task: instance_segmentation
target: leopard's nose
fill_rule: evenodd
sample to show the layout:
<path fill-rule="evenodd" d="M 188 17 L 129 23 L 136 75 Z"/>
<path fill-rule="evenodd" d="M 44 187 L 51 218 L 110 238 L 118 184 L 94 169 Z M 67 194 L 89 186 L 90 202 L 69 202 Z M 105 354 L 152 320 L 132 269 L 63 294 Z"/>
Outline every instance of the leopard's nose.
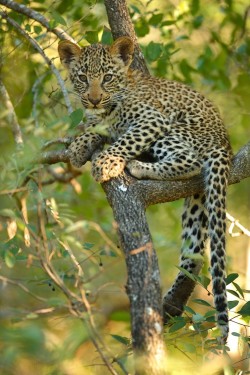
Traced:
<path fill-rule="evenodd" d="M 98 105 L 101 101 L 102 100 L 102 96 L 98 97 L 94 97 L 88 96 L 88 98 L 89 102 L 93 104 L 94 106 Z"/>

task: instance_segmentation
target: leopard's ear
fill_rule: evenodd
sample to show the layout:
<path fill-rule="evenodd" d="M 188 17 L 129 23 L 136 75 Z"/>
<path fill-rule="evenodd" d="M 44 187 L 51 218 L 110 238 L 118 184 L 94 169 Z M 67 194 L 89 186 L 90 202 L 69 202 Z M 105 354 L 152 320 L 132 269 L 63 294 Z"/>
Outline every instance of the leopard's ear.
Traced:
<path fill-rule="evenodd" d="M 81 48 L 75 44 L 67 40 L 64 40 L 60 42 L 58 46 L 58 50 L 60 58 L 61 61 L 66 68 L 69 68 L 71 62 L 76 61 L 78 60 L 81 53 Z"/>
<path fill-rule="evenodd" d="M 112 55 L 117 57 L 122 60 L 125 66 L 129 66 L 131 63 L 133 58 L 134 48 L 134 43 L 129 37 L 125 36 L 119 38 L 115 40 L 113 44 L 110 48 L 110 51 Z"/>

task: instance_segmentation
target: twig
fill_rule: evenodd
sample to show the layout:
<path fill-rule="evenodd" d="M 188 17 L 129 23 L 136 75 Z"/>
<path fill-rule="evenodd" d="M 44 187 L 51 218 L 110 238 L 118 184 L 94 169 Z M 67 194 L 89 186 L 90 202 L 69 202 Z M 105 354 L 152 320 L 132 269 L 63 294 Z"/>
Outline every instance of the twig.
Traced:
<path fill-rule="evenodd" d="M 49 31 L 53 33 L 60 39 L 66 39 L 76 43 L 75 40 L 62 29 L 58 27 L 52 28 L 50 26 L 49 20 L 40 13 L 34 10 L 29 8 L 22 4 L 17 3 L 11 0 L 0 0 L 0 3 L 8 8 L 13 10 L 26 16 L 31 19 L 33 19 L 42 25 Z"/>
<path fill-rule="evenodd" d="M 20 282 L 12 280 L 6 277 L 0 275 L 0 279 L 3 283 L 10 284 L 17 286 L 30 295 L 36 299 L 43 302 L 47 302 L 47 299 L 40 297 L 33 293 L 25 286 Z"/>
<path fill-rule="evenodd" d="M 32 114 L 33 117 L 35 121 L 35 127 L 38 128 L 39 124 L 38 118 L 37 115 L 37 110 L 38 96 L 38 92 L 39 86 L 45 77 L 46 77 L 47 73 L 45 73 L 38 77 L 34 84 L 32 88 L 33 97 Z"/>
<path fill-rule="evenodd" d="M 42 154 L 39 158 L 38 162 L 44 164 L 54 164 L 60 162 L 65 162 L 65 163 L 69 162 L 68 150 L 62 150 L 60 151 L 53 151 L 42 153 Z"/>
<path fill-rule="evenodd" d="M 227 219 L 231 222 L 231 224 L 229 228 L 229 233 L 232 237 L 236 237 L 241 235 L 243 234 L 249 237 L 250 237 L 250 231 L 247 229 L 241 224 L 240 224 L 238 220 L 236 219 L 231 215 L 227 212 L 226 215 Z M 241 232 L 233 232 L 234 227 L 235 227 L 239 228 Z"/>
<path fill-rule="evenodd" d="M 25 187 L 15 188 L 17 189 L 4 190 L 0 191 L 0 195 L 11 195 L 15 194 L 19 192 L 23 192 L 28 191 L 28 188 L 24 186 Z"/>
<path fill-rule="evenodd" d="M 60 138 L 53 140 L 47 142 L 43 145 L 42 150 L 44 150 L 48 148 L 53 145 L 58 144 L 63 144 L 68 146 L 69 145 L 72 143 L 73 139 L 72 137 L 63 137 L 65 138 Z"/>
<path fill-rule="evenodd" d="M 44 52 L 42 48 L 40 46 L 33 38 L 31 38 L 29 34 L 21 28 L 19 24 L 12 19 L 4 12 L 0 11 L 0 15 L 11 25 L 16 29 L 19 34 L 23 37 L 32 45 L 34 49 L 38 51 L 50 68 L 51 70 L 55 75 L 57 79 L 58 83 L 61 88 L 67 108 L 69 114 L 73 111 L 69 97 L 68 93 L 63 80 L 58 70 L 53 63 Z"/>
<path fill-rule="evenodd" d="M 23 141 L 21 129 L 17 119 L 17 117 L 13 106 L 8 93 L 1 79 L 0 80 L 0 95 L 2 96 L 4 104 L 7 110 L 6 116 L 9 123 L 11 127 L 12 133 L 13 133 L 15 142 L 18 147 L 23 146 Z"/>

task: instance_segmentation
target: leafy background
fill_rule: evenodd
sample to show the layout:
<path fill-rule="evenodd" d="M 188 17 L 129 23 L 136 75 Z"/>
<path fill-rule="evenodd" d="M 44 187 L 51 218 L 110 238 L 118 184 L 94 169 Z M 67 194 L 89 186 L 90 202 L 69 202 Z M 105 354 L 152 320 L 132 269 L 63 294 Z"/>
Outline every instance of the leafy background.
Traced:
<path fill-rule="evenodd" d="M 1 21 L 1 79 L 8 92 L 22 130 L 24 144 L 22 148 L 16 147 L 8 118 L 9 110 L 0 102 L 0 143 L 1 147 L 0 164 L 1 197 L 0 204 L 1 309 L 0 318 L 0 372 L 7 375 L 12 374 L 26 375 L 36 372 L 40 374 L 109 374 L 93 345 L 86 325 L 87 313 L 82 311 L 83 318 L 74 315 L 69 307 L 70 301 L 45 270 L 41 260 L 41 252 L 48 251 L 47 258 L 68 290 L 77 293 L 84 291 L 98 332 L 117 361 L 114 365 L 119 373 L 130 368 L 130 339 L 129 308 L 124 286 L 126 282 L 126 271 L 123 257 L 117 245 L 116 226 L 102 189 L 91 177 L 89 163 L 82 168 L 82 173 L 68 181 L 64 177 L 71 172 L 70 166 L 60 163 L 53 166 L 43 166 L 35 162 L 43 145 L 50 140 L 75 134 L 82 117 L 81 104 L 66 81 L 74 112 L 69 115 L 57 80 L 38 52 L 2 17 Z M 226 123 L 235 153 L 249 139 L 249 95 L 250 77 L 249 66 L 250 46 L 248 1 L 163 1 L 128 1 L 131 15 L 143 52 L 152 74 L 182 81 L 198 89 L 217 104 Z M 206 260 L 203 273 L 184 317 L 174 319 L 165 332 L 169 355 L 175 362 L 173 373 L 179 374 L 184 365 L 186 374 L 204 360 L 214 358 L 215 370 L 222 365 L 216 361 L 217 347 L 215 341 L 216 333 L 210 329 L 214 326 L 214 311 L 209 290 L 208 260 Z M 66 31 L 82 46 L 99 41 L 110 43 L 111 38 L 103 1 L 41 1 L 22 1 L 28 7 L 39 12 L 49 19 L 51 27 L 59 26 Z M 229 342 L 232 368 L 247 370 L 247 334 L 244 324 L 248 324 L 250 306 L 248 302 L 249 274 L 247 259 L 250 245 L 248 236 L 228 237 L 228 280 L 233 318 L 238 314 L 242 325 L 234 323 Z M 148 219 L 159 258 L 163 290 L 170 286 L 177 272 L 180 243 L 182 200 L 148 208 Z M 57 54 L 58 39 L 37 22 L 13 10 L 7 14 L 40 45 L 66 79 Z M 244 225 L 249 227 L 249 182 L 245 180 L 228 188 L 228 211 Z M 41 234 L 41 219 L 44 220 L 45 236 Z M 205 365 L 199 372 L 205 374 L 207 370 Z M 18 193 L 15 189 L 21 188 L 27 189 Z"/>

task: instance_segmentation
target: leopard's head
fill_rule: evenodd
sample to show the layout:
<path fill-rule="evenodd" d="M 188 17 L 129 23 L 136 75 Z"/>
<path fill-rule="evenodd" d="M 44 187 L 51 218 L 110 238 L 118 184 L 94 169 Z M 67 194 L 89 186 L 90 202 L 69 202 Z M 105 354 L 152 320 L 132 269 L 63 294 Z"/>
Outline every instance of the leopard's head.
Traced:
<path fill-rule="evenodd" d="M 77 94 L 79 95 L 82 103 L 85 108 L 94 112 L 102 112 L 117 102 L 122 96 L 122 94 L 126 88 L 127 76 L 129 67 L 132 61 L 134 48 L 132 40 L 128 37 L 120 37 L 110 46 L 99 44 L 95 44 L 82 48 L 71 42 L 66 40 L 59 43 L 58 49 L 61 60 L 64 66 L 68 69 L 71 81 Z"/>

